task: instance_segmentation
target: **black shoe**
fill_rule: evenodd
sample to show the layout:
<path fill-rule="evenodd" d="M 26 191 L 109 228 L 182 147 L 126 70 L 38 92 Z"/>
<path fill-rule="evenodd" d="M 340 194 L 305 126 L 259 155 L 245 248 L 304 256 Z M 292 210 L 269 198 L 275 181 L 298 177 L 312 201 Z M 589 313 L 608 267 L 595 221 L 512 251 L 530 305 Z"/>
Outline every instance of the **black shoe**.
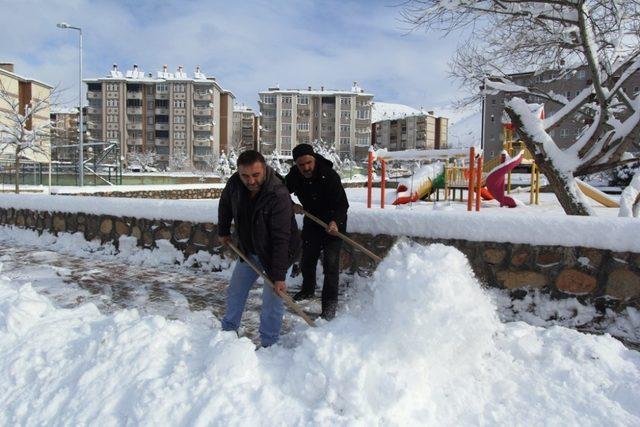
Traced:
<path fill-rule="evenodd" d="M 337 302 L 331 302 L 327 303 L 323 303 L 322 306 L 322 312 L 320 315 L 320 317 L 328 321 L 329 321 L 335 318 L 336 314 L 337 306 Z"/>
<path fill-rule="evenodd" d="M 315 293 L 314 291 L 300 290 L 300 291 L 295 294 L 294 293 L 293 300 L 296 301 L 300 301 L 309 299 L 314 297 Z"/>

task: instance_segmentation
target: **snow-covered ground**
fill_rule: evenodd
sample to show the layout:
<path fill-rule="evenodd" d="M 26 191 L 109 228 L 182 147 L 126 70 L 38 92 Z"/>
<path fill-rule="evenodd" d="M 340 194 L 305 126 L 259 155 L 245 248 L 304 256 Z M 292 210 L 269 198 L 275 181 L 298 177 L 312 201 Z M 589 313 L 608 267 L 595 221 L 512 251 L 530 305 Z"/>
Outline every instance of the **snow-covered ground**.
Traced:
<path fill-rule="evenodd" d="M 168 247 L 155 253 L 125 245 L 121 254 L 79 240 L 80 236 L 37 236 L 35 232 L 0 227 L 0 242 L 29 244 L 42 265 L 12 268 L 0 278 L 0 381 L 0 425 L 81 424 L 122 425 L 231 425 L 264 423 L 280 425 L 390 424 L 537 425 L 541 424 L 636 425 L 640 422 L 640 355 L 609 336 L 589 335 L 559 326 L 543 328 L 520 322 L 500 322 L 518 311 L 515 304 L 499 302 L 507 296 L 487 294 L 476 281 L 464 256 L 453 248 L 437 245 L 425 247 L 403 243 L 393 249 L 371 279 L 355 278 L 335 320 L 312 330 L 296 320 L 280 345 L 255 352 L 253 341 L 220 331 L 218 319 L 206 310 L 191 310 L 175 286 L 169 299 L 176 302 L 148 311 L 154 288 L 135 294 L 128 309 L 94 301 L 64 267 L 50 268 L 56 252 L 95 260 L 97 265 L 105 260 L 160 269 L 152 281 L 173 280 L 169 273 L 177 257 Z M 568 313 L 577 306 L 569 303 L 563 307 L 534 295 L 539 299 L 537 312 L 524 310 L 532 319 L 549 324 L 546 313 Z M 630 312 L 619 325 L 631 325 L 640 326 L 638 312 Z M 10 250 L 0 259 L 10 267 L 16 261 Z M 579 321 L 590 315 L 588 308 L 578 308 Z M 123 298 L 121 294 L 110 294 L 107 299 Z M 71 289 L 67 298 L 62 287 Z"/>
<path fill-rule="evenodd" d="M 251 292 L 240 338 L 220 330 L 224 286 L 230 270 L 227 260 L 201 252 L 187 259 L 167 243 L 152 251 L 136 248 L 134 238 L 121 237 L 119 248 L 85 241 L 80 234 L 46 234 L 0 226 L 0 390 L 0 425 L 81 424 L 120 425 L 225 425 L 254 424 L 307 425 L 433 424 L 494 425 L 585 424 L 640 425 L 640 353 L 633 350 L 640 342 L 640 312 L 630 307 L 621 313 L 601 312 L 574 299 L 554 300 L 536 291 L 515 296 L 502 290 L 483 290 L 461 252 L 439 244 L 426 247 L 402 242 L 383 260 L 372 278 L 343 276 L 339 317 L 312 330 L 291 313 L 286 315 L 281 344 L 254 352 L 260 293 L 259 286 Z M 349 226 L 351 231 L 391 233 L 548 244 L 590 245 L 618 250 L 640 250 L 638 219 L 616 217 L 617 209 L 596 208 L 599 218 L 566 217 L 552 194 L 541 194 L 541 205 L 528 206 L 528 193 L 515 194 L 520 206 L 513 209 L 499 208 L 494 201 L 483 201 L 481 212 L 466 212 L 466 203 L 442 201 L 366 210 L 366 189 L 346 189 L 350 201 Z M 217 201 L 176 201 L 9 194 L 0 196 L 0 206 L 178 219 L 215 222 Z M 318 299 L 304 305 L 309 312 L 319 312 Z M 287 280 L 292 292 L 300 285 L 300 276 Z M 374 204 L 378 206 L 380 189 L 374 189 Z M 388 190 L 386 199 L 393 202 L 395 190 Z"/>

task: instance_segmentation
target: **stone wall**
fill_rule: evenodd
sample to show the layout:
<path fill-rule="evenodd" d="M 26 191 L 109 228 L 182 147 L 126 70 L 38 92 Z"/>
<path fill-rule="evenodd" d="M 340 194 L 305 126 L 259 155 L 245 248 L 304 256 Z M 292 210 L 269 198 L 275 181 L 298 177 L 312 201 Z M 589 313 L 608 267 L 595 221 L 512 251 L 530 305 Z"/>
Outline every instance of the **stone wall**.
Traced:
<path fill-rule="evenodd" d="M 203 189 L 183 189 L 161 190 L 127 191 L 94 192 L 92 193 L 70 193 L 58 192 L 57 195 L 91 196 L 100 197 L 144 198 L 147 199 L 210 199 L 219 198 L 222 192 L 222 188 L 205 188 Z"/>
<path fill-rule="evenodd" d="M 546 289 L 558 297 L 581 295 L 592 297 L 606 296 L 640 308 L 640 254 L 580 247 L 538 246 L 519 244 L 419 238 L 412 238 L 420 244 L 442 243 L 453 246 L 466 254 L 474 271 L 481 281 L 490 286 L 511 289 L 525 287 Z M 119 237 L 123 235 L 137 237 L 139 247 L 155 248 L 157 239 L 167 239 L 187 256 L 202 250 L 218 254 L 222 250 L 217 239 L 217 225 L 210 223 L 194 223 L 169 220 L 152 220 L 102 215 L 39 212 L 0 208 L 0 223 L 56 234 L 62 232 L 82 232 L 87 240 L 99 239 L 103 242 L 112 242 L 117 246 Z M 371 259 L 345 244 L 342 259 L 342 269 L 369 275 L 375 266 Z M 371 235 L 352 233 L 351 237 L 378 255 L 384 256 L 399 237 L 386 235 Z"/>

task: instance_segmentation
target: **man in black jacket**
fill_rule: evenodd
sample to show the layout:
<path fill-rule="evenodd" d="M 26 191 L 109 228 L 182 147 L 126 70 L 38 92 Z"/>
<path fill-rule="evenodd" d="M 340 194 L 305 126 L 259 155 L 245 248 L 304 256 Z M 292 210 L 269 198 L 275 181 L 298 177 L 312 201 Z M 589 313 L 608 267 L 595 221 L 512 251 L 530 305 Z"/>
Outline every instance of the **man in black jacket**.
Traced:
<path fill-rule="evenodd" d="M 294 300 L 303 300 L 314 296 L 316 284 L 316 266 L 321 252 L 323 252 L 323 264 L 324 280 L 322 292 L 322 317 L 330 321 L 335 315 L 338 297 L 339 265 L 341 241 L 336 235 L 338 231 L 344 233 L 346 229 L 348 202 L 340 177 L 332 168 L 333 163 L 315 152 L 310 144 L 299 144 L 292 151 L 295 164 L 285 178 L 288 190 L 297 196 L 303 206 L 294 205 L 294 212 L 302 214 L 302 209 L 319 218 L 329 226 L 325 229 L 305 216 L 302 233 L 303 247 L 301 266 L 303 281 L 302 289 L 293 296 Z"/>
<path fill-rule="evenodd" d="M 230 177 L 221 195 L 218 212 L 218 231 L 220 243 L 227 244 L 231 239 L 230 227 L 233 219 L 234 225 L 234 237 L 238 240 L 240 249 L 256 264 L 263 269 L 275 284 L 277 293 L 266 283 L 263 288 L 263 302 L 261 311 L 259 332 L 262 346 L 269 346 L 278 341 L 284 311 L 283 302 L 280 296 L 286 290 L 285 279 L 287 271 L 300 245 L 298 230 L 289 193 L 281 178 L 266 164 L 263 156 L 257 151 L 249 150 L 240 154 L 237 161 L 238 171 Z M 238 330 L 248 294 L 258 276 L 248 264 L 239 259 L 232 274 L 227 292 L 226 309 L 222 322 L 222 330 Z"/>

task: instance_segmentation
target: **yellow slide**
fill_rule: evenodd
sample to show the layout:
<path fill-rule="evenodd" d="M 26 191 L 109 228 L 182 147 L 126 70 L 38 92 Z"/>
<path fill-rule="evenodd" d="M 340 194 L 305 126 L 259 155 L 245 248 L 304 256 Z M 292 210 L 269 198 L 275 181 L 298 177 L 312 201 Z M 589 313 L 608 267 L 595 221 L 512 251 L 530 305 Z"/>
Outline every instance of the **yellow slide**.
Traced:
<path fill-rule="evenodd" d="M 619 208 L 619 203 L 618 203 L 606 194 L 581 180 L 576 178 L 576 182 L 580 190 L 582 191 L 584 195 L 598 202 L 606 207 L 615 208 Z"/>

